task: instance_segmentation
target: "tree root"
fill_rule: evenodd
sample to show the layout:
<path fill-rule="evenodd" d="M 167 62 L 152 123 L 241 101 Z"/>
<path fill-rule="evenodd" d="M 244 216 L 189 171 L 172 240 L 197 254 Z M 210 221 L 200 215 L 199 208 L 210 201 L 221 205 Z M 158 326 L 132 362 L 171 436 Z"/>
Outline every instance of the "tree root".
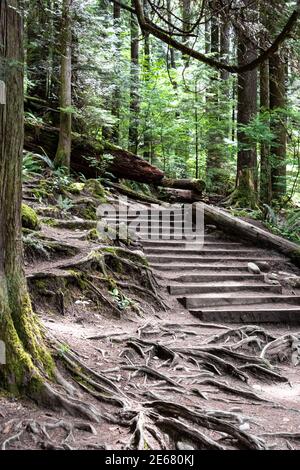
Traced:
<path fill-rule="evenodd" d="M 277 358 L 282 361 L 290 356 L 293 364 L 296 366 L 300 363 L 300 334 L 295 335 L 291 334 L 287 334 L 272 341 L 267 344 L 263 349 L 260 355 L 260 357 L 264 359 L 267 355 L 271 359 Z"/>
<path fill-rule="evenodd" d="M 20 431 L 6 440 L 2 443 L 1 450 L 6 450 L 8 445 L 16 440 L 20 440 L 20 438 L 26 431 L 32 435 L 35 443 L 38 441 L 39 446 L 45 449 L 59 450 L 64 449 L 70 450 L 72 448 L 68 445 L 67 441 L 74 438 L 73 431 L 77 429 L 88 432 L 94 435 L 97 433 L 94 427 L 87 423 L 75 423 L 74 425 L 61 419 L 55 423 L 47 422 L 41 422 L 31 419 L 26 419 L 16 424 L 15 431 Z M 66 431 L 66 436 L 60 445 L 56 444 L 50 436 L 48 431 L 49 431 L 60 428 Z"/>
<path fill-rule="evenodd" d="M 216 418 L 204 412 L 201 413 L 181 405 L 165 401 L 153 401 L 155 402 L 145 403 L 144 406 L 151 408 L 163 414 L 168 416 L 172 415 L 183 418 L 187 420 L 213 430 L 228 434 L 234 438 L 244 447 L 255 450 L 262 450 L 267 448 L 263 440 L 246 432 L 239 429 L 238 427 L 231 423 L 226 422 L 222 419 Z"/>
<path fill-rule="evenodd" d="M 146 439 L 145 434 L 145 422 L 146 418 L 145 413 L 144 411 L 141 411 L 137 413 L 136 417 L 132 419 L 131 424 L 134 428 L 133 434 L 127 447 L 127 449 L 133 449 L 140 450 L 151 449 L 151 447 Z"/>
<path fill-rule="evenodd" d="M 180 388 L 182 386 L 170 378 L 163 374 L 148 366 L 144 365 L 133 365 L 131 366 L 122 366 L 121 368 L 124 370 L 133 370 L 138 372 L 142 372 L 151 376 L 158 379 L 162 380 L 176 388 Z"/>
<path fill-rule="evenodd" d="M 178 438 L 183 439 L 185 438 L 194 442 L 201 448 L 213 450 L 225 450 L 225 448 L 198 430 L 182 422 L 175 418 L 168 418 L 156 416 L 156 425 L 162 428 L 166 432 L 170 432 L 170 429 L 174 431 L 178 434 Z M 155 418 L 155 413 L 151 415 Z"/>
<path fill-rule="evenodd" d="M 269 401 L 261 397 L 253 392 L 230 386 L 222 382 L 218 381 L 214 379 L 205 379 L 198 382 L 199 385 L 207 385 L 215 387 L 227 393 L 228 393 L 249 399 L 252 399 L 263 402 L 267 402 Z M 195 392 L 199 394 L 199 390 L 200 389 L 196 388 L 191 390 Z"/>

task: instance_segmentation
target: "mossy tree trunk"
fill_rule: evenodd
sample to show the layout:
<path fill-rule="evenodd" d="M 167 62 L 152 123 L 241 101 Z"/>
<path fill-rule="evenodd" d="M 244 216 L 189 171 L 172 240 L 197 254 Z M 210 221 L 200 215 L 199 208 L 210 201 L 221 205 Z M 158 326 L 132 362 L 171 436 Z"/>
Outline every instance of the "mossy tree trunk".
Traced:
<path fill-rule="evenodd" d="M 72 37 L 71 10 L 71 0 L 63 0 L 62 9 L 61 52 L 61 65 L 60 104 L 60 133 L 58 146 L 55 159 L 55 165 L 58 167 L 63 167 L 70 171 L 71 146 L 72 118 L 71 110 L 72 102 L 72 51 L 71 53 Z"/>
<path fill-rule="evenodd" d="M 2 66 L 0 72 L 0 78 L 6 85 L 6 105 L 0 104 L 0 218 L 1 222 L 0 229 L 0 338 L 6 345 L 6 364 L 0 366 L 0 384 L 2 388 L 17 393 L 26 393 L 38 400 L 41 396 L 46 375 L 50 376 L 54 369 L 51 357 L 44 343 L 38 322 L 32 311 L 23 268 L 21 220 L 21 174 L 23 139 L 23 32 L 22 18 L 18 0 L 0 0 L 0 61 Z"/>

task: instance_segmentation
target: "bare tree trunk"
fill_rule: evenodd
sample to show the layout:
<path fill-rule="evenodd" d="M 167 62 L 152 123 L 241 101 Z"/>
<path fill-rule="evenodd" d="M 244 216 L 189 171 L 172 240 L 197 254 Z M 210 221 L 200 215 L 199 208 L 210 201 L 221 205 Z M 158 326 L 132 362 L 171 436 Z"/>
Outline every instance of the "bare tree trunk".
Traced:
<path fill-rule="evenodd" d="M 215 70 L 211 72 L 210 84 L 208 89 L 207 102 L 208 131 L 207 134 L 207 170 L 208 187 L 215 191 L 215 192 L 220 191 L 220 187 L 222 179 L 222 161 L 223 149 L 221 149 L 222 139 L 222 132 L 220 129 L 219 89 L 219 84 L 220 72 Z M 217 60 L 220 55 L 220 36 L 219 17 L 214 11 L 215 5 L 212 1 L 210 13 L 212 15 L 211 22 L 210 51 Z"/>
<path fill-rule="evenodd" d="M 274 143 L 270 149 L 272 162 L 271 169 L 272 199 L 278 199 L 282 197 L 286 194 L 286 145 L 287 141 L 286 126 L 286 119 L 283 113 L 279 111 L 286 107 L 286 87 L 285 83 L 286 75 L 286 65 L 284 60 L 280 56 L 278 52 L 269 58 L 270 88 L 270 109 L 272 113 L 278 111 L 277 115 L 271 115 L 271 130 L 275 136 Z"/>
<path fill-rule="evenodd" d="M 260 199 L 263 204 L 270 204 L 272 196 L 271 179 L 270 146 L 268 142 L 260 142 Z M 267 111 L 268 115 L 266 115 L 265 120 L 266 125 L 269 127 L 270 123 L 269 116 L 270 100 L 269 77 L 269 60 L 267 60 L 260 65 L 260 109 L 262 113 Z M 260 2 L 260 20 L 267 31 L 269 29 L 269 24 L 266 8 L 267 8 L 264 2 Z M 261 47 L 265 49 L 267 42 L 267 32 L 262 35 L 261 42 Z"/>
<path fill-rule="evenodd" d="M 42 371 L 44 376 L 51 374 L 52 366 L 52 360 L 45 347 L 37 321 L 32 311 L 23 268 L 21 217 L 21 201 L 22 197 L 21 180 L 23 137 L 23 27 L 19 1 L 15 0 L 0 0 L 0 60 L 1 64 L 0 79 L 6 86 L 6 104 L 0 104 L 0 230 L 0 338 L 6 345 L 6 364 L 0 367 L 0 382 L 2 387 L 15 393 L 26 393 L 37 399 L 41 399 L 43 386 Z"/>
<path fill-rule="evenodd" d="M 265 142 L 261 142 L 260 147 L 260 201 L 266 204 L 269 204 L 271 200 L 271 178 L 270 155 L 270 148 L 269 144 Z M 269 96 L 269 60 L 260 65 L 260 107 L 262 112 L 269 110 L 270 103 Z M 269 118 L 267 123 L 269 125 Z"/>
<path fill-rule="evenodd" d="M 149 87 L 150 82 L 151 62 L 150 40 L 150 36 L 149 32 L 144 32 L 144 59 L 143 63 L 144 75 L 144 80 L 146 88 Z M 144 131 L 144 143 L 143 156 L 146 161 L 151 162 L 152 146 L 151 132 L 151 128 L 149 128 L 148 122 L 151 116 L 146 116 L 145 126 Z M 147 2 L 144 2 L 146 11 L 148 10 Z M 151 112 L 151 105 L 149 105 L 149 115 Z"/>
<path fill-rule="evenodd" d="M 113 143 L 117 144 L 119 143 L 120 133 L 119 119 L 120 119 L 121 96 L 121 92 L 118 80 L 119 80 L 119 77 L 116 77 L 116 81 L 115 88 L 113 93 L 112 108 L 112 115 L 118 120 L 113 126 L 112 132 L 111 139 Z M 113 15 L 115 28 L 120 28 L 121 10 L 121 6 L 115 3 L 113 5 Z M 117 31 L 117 60 L 119 61 L 120 52 L 121 44 L 120 35 Z M 119 68 L 117 65 L 117 72 Z"/>
<path fill-rule="evenodd" d="M 128 147 L 131 152 L 137 154 L 138 150 L 139 126 L 139 112 L 140 108 L 139 89 L 139 28 L 137 20 L 135 15 L 131 14 L 130 28 L 131 34 L 131 59 L 130 82 L 130 111 L 129 134 L 129 145 Z"/>
<path fill-rule="evenodd" d="M 251 71 L 242 73 L 238 75 L 238 103 L 237 116 L 238 134 L 237 132 L 238 142 L 237 175 L 236 180 L 236 189 L 232 197 L 232 202 L 236 202 L 239 205 L 246 207 L 255 207 L 257 203 L 257 155 L 256 144 L 249 139 L 243 127 L 248 125 L 257 113 L 257 69 Z M 256 57 L 256 47 L 252 39 L 247 37 L 240 31 L 238 31 L 238 64 L 241 65 Z M 249 0 L 243 0 L 246 7 Z M 254 10 L 252 13 L 254 18 Z"/>
<path fill-rule="evenodd" d="M 72 116 L 71 112 L 72 100 L 72 55 L 71 51 L 72 41 L 71 6 L 72 0 L 63 0 L 62 11 L 62 23 L 61 46 L 61 74 L 60 97 L 60 136 L 55 161 L 55 165 L 58 167 L 64 167 L 68 171 L 70 170 L 71 148 Z"/>

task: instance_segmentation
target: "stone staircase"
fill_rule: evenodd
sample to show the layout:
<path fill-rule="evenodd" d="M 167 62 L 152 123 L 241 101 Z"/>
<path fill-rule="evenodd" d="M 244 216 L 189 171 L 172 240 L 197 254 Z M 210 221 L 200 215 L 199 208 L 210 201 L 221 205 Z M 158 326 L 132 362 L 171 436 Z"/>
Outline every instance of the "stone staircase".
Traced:
<path fill-rule="evenodd" d="M 279 282 L 267 279 L 266 274 L 262 273 L 254 274 L 248 271 L 248 263 L 263 261 L 272 265 L 284 265 L 287 261 L 285 257 L 276 253 L 250 245 L 243 241 L 231 240 L 223 234 L 209 227 L 205 228 L 202 238 L 194 241 L 186 241 L 184 237 L 177 236 L 181 225 L 182 212 L 179 206 L 171 217 L 169 228 L 162 219 L 164 208 L 160 208 L 160 217 L 151 218 L 150 213 L 142 211 L 141 216 L 129 215 L 124 211 L 118 212 L 116 216 L 111 216 L 106 218 L 107 223 L 116 226 L 128 226 L 132 237 L 139 239 L 149 263 L 157 277 L 159 283 L 167 288 L 170 294 L 175 297 L 189 310 L 191 314 L 203 321 L 216 321 L 240 323 L 251 323 L 277 322 L 290 323 L 300 322 L 300 293 L 293 292 L 283 288 Z"/>

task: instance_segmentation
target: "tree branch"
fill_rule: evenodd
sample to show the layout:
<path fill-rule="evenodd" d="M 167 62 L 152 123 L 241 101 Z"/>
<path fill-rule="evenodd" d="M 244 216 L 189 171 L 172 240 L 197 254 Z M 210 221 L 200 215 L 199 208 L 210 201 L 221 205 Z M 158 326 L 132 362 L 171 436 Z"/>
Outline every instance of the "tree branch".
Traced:
<path fill-rule="evenodd" d="M 283 29 L 270 47 L 263 52 L 255 59 L 250 62 L 240 66 L 233 64 L 227 64 L 192 49 L 186 45 L 181 43 L 176 40 L 166 31 L 158 27 L 145 17 L 143 7 L 140 0 L 132 0 L 135 6 L 135 10 L 140 26 L 143 31 L 147 31 L 170 46 L 182 52 L 187 55 L 215 68 L 225 70 L 231 73 L 243 73 L 252 70 L 256 68 L 278 50 L 280 46 L 290 34 L 294 27 L 299 17 L 300 11 L 300 0 L 297 0 L 294 10 Z"/>

